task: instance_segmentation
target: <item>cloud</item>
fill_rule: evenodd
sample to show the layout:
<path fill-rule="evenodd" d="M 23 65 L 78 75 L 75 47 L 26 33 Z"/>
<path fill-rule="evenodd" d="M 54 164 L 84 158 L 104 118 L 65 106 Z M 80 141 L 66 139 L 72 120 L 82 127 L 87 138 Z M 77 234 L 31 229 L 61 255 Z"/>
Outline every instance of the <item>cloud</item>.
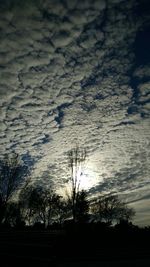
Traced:
<path fill-rule="evenodd" d="M 149 226 L 150 217 L 149 213 L 150 197 L 149 199 L 145 199 L 140 201 L 138 201 L 134 203 L 130 204 L 130 206 L 136 210 L 136 218 L 134 219 L 134 223 L 141 226 Z"/>
<path fill-rule="evenodd" d="M 22 155 L 27 154 L 36 159 L 32 178 L 39 181 L 44 173 L 44 183 L 52 182 L 59 188 L 65 185 L 70 173 L 67 165 L 66 152 L 77 143 L 81 146 L 86 148 L 88 152 L 87 168 L 92 176 L 91 188 L 90 192 L 95 195 L 98 191 L 127 193 L 132 196 L 132 191 L 144 187 L 148 180 L 149 164 L 149 124 L 148 120 L 149 114 L 149 65 L 140 66 L 135 63 L 135 52 L 133 48 L 137 34 L 147 20 L 144 16 L 138 18 L 134 8 L 135 1 L 128 2 L 116 0 L 102 1 L 74 1 L 64 1 L 9 1 L 1 1 L 1 7 L 0 26 L 2 33 L 0 37 L 0 83 L 1 107 L 0 120 L 1 148 L 2 154 L 16 150 Z"/>

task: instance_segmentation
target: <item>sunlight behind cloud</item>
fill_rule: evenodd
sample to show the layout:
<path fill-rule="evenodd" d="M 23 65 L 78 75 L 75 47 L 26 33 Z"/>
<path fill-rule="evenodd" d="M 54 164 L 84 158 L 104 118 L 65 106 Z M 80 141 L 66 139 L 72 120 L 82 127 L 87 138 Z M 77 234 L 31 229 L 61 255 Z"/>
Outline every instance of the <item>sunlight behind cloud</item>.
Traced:
<path fill-rule="evenodd" d="M 100 183 L 103 179 L 102 177 L 99 177 L 98 173 L 96 171 L 96 166 L 93 165 L 90 161 L 90 159 L 88 159 L 82 168 L 82 165 L 78 171 L 78 175 L 77 173 L 79 184 L 80 182 L 80 189 L 83 190 L 88 190 L 93 187 Z"/>

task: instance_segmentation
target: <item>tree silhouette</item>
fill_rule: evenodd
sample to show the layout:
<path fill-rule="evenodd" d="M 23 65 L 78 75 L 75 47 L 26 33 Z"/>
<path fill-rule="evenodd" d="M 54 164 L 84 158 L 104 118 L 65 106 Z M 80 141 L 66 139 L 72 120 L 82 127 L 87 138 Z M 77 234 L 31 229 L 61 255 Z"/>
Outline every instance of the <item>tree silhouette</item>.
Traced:
<path fill-rule="evenodd" d="M 128 207 L 127 206 L 125 203 L 120 200 L 119 200 L 118 196 L 114 195 L 111 195 L 107 196 L 103 196 L 97 199 L 92 206 L 92 212 L 96 218 L 97 220 L 106 222 L 107 223 L 111 225 L 114 221 L 129 220 L 133 217 L 135 213 L 133 209 Z"/>
<path fill-rule="evenodd" d="M 71 173 L 71 177 L 70 175 L 72 189 L 71 193 L 72 211 L 73 220 L 76 221 L 76 203 L 77 197 L 80 187 L 80 177 L 81 173 L 82 165 L 85 161 L 86 157 L 86 150 L 78 147 L 77 145 L 75 148 L 71 149 L 68 153 L 68 158 L 69 166 Z"/>
<path fill-rule="evenodd" d="M 56 220 L 61 216 L 59 215 L 61 208 L 61 197 L 55 193 L 50 189 L 45 188 L 38 185 L 39 186 L 28 186 L 22 189 L 22 190 L 19 197 L 20 201 L 23 210 L 25 220 L 27 220 L 28 224 L 31 224 L 37 222 L 42 222 L 44 225 L 46 227 L 52 223 L 55 218 Z"/>
<path fill-rule="evenodd" d="M 20 207 L 19 202 L 15 201 L 14 201 L 7 203 L 5 218 L 5 224 L 8 225 L 15 227 L 17 227 L 24 226 L 25 224 L 25 223 L 22 216 Z"/>
<path fill-rule="evenodd" d="M 22 216 L 27 224 L 30 225 L 31 225 L 36 212 L 34 205 L 32 204 L 33 198 L 33 192 L 34 188 L 33 185 L 26 183 L 21 190 L 19 194 L 19 198 L 18 200 L 20 208 L 20 213 L 21 211 Z"/>
<path fill-rule="evenodd" d="M 54 215 L 55 222 L 60 223 L 58 224 L 62 224 L 69 216 L 70 212 L 70 203 L 64 199 L 62 198 L 64 197 L 58 196 L 55 198 L 54 199 L 54 203 L 53 207 L 55 208 L 55 215 L 54 213 L 55 217 Z"/>
<path fill-rule="evenodd" d="M 87 192 L 83 190 L 81 192 L 80 190 L 77 194 L 76 199 L 76 220 L 79 222 L 86 222 L 88 219 L 89 205 L 89 201 L 87 199 Z"/>
<path fill-rule="evenodd" d="M 5 159 L 0 160 L 0 223 L 2 223 L 4 221 L 6 209 L 8 203 L 11 199 L 14 193 L 19 186 L 23 180 L 24 177 L 27 176 L 28 172 L 28 170 L 27 166 L 23 165 L 20 160 L 19 155 L 15 153 L 11 154 L 13 155 L 7 155 L 3 158 Z"/>

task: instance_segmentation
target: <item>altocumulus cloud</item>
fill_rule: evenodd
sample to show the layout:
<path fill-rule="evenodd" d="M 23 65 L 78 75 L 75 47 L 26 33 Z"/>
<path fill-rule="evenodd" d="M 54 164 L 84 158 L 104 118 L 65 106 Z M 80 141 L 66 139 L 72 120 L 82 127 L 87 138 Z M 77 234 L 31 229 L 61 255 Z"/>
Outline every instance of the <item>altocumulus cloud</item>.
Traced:
<path fill-rule="evenodd" d="M 66 170 L 66 152 L 77 143 L 88 150 L 88 160 L 86 168 L 92 172 L 94 178 L 89 191 L 92 195 L 98 193 L 117 192 L 137 209 L 137 223 L 148 223 L 148 207 L 150 182 L 149 177 L 149 114 L 150 70 L 146 54 L 146 47 L 143 43 L 148 41 L 146 35 L 148 33 L 149 19 L 147 10 L 149 1 L 133 0 L 129 1 L 117 0 L 55 1 L 50 0 L 26 1 L 9 0 L 0 2 L 0 97 L 1 110 L 0 117 L 1 155 L 15 150 L 22 155 L 26 154 L 37 159 L 34 169 L 33 179 L 39 179 L 43 176 L 42 181 L 54 183 L 58 188 L 64 186 L 69 174 Z M 140 222 L 139 214 L 145 213 L 145 221 Z"/>

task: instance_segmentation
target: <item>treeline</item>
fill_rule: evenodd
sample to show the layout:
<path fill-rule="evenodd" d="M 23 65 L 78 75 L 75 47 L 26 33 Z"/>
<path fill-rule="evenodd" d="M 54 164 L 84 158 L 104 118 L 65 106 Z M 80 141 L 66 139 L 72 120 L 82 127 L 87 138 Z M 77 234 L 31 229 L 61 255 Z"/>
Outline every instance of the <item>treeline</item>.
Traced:
<path fill-rule="evenodd" d="M 85 151 L 75 148 L 69 152 L 68 156 L 69 160 L 69 165 L 71 172 L 72 191 L 70 196 L 65 197 L 57 194 L 54 189 L 41 186 L 37 184 L 31 184 L 29 180 L 27 179 L 29 172 L 28 168 L 21 163 L 19 156 L 15 154 L 6 157 L 0 161 L 0 223 L 1 227 L 7 226 L 12 227 L 20 227 L 37 225 L 41 225 L 45 228 L 55 224 L 62 226 L 66 221 L 72 221 L 75 223 L 84 223 L 99 222 L 104 223 L 110 226 L 110 225 L 121 222 L 121 221 L 130 222 L 135 213 L 133 209 L 128 207 L 125 203 L 120 200 L 117 195 L 98 196 L 95 200 L 89 200 L 87 192 L 79 189 L 79 186 L 77 178 L 77 174 L 78 168 L 85 159 Z M 22 183 L 25 179 L 26 183 Z"/>

